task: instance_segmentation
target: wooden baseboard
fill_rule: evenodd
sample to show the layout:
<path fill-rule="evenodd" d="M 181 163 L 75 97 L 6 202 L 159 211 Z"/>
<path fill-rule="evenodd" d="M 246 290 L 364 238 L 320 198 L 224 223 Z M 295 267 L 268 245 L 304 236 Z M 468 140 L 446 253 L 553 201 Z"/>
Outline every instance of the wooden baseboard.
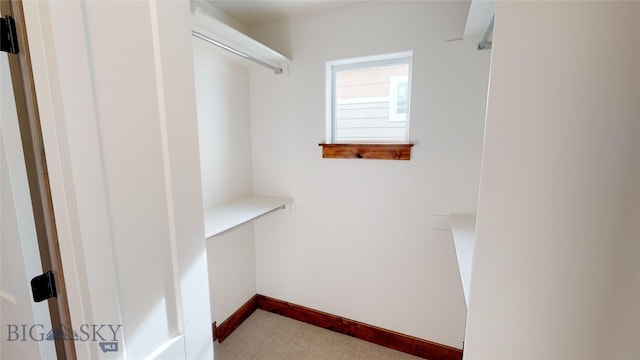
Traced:
<path fill-rule="evenodd" d="M 250 299 L 227 319 L 218 326 L 217 326 L 215 321 L 212 325 L 213 329 L 213 341 L 217 340 L 221 343 L 253 313 L 258 307 L 257 295 L 255 295 Z"/>
<path fill-rule="evenodd" d="M 284 301 L 257 294 L 248 301 L 230 317 L 218 327 L 213 322 L 214 334 L 214 340 L 222 341 L 257 309 L 264 310 L 353 337 L 430 360 L 461 360 L 463 351 L 459 349 L 422 339 L 366 324 Z"/>
<path fill-rule="evenodd" d="M 341 317 L 261 295 L 257 295 L 258 308 L 330 330 L 354 337 L 380 345 L 430 360 L 462 360 L 462 350 L 422 339 L 388 330 Z"/>

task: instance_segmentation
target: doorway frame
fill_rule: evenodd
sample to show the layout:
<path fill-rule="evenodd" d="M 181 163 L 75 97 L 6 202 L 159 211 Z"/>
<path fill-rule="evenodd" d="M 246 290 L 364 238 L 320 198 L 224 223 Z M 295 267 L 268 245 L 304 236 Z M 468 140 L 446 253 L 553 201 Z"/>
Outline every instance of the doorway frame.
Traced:
<path fill-rule="evenodd" d="M 0 6 L 3 16 L 10 15 L 15 21 L 19 50 L 18 54 L 8 54 L 8 58 L 25 162 L 27 176 L 40 256 L 43 272 L 51 271 L 54 275 L 57 296 L 47 300 L 53 330 L 61 327 L 71 330 L 72 326 L 57 230 L 43 139 L 28 42 L 26 31 L 24 11 L 22 1 L 16 0 L 1 0 Z M 70 339 L 54 339 L 57 359 L 76 359 L 75 342 Z"/>

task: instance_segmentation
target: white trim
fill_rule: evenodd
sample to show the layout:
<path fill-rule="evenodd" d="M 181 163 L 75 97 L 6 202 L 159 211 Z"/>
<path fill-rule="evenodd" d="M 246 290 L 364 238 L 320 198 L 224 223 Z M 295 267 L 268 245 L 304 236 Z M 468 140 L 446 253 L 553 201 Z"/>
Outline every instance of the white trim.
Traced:
<path fill-rule="evenodd" d="M 92 242 L 101 243 L 108 235 L 108 224 L 98 221 L 91 224 L 89 232 L 81 223 L 78 210 L 82 205 L 73 184 L 78 175 L 73 173 L 71 166 L 70 140 L 67 134 L 68 118 L 82 119 L 86 129 L 83 135 L 86 144 L 97 144 L 96 132 L 90 130 L 95 124 L 93 116 L 94 105 L 89 77 L 80 77 L 73 85 L 77 92 L 73 95 L 84 94 L 73 99 L 74 103 L 83 105 L 72 109 L 66 108 L 62 93 L 68 93 L 70 85 L 62 82 L 66 71 L 71 66 L 79 73 L 88 74 L 88 67 L 86 41 L 76 41 L 73 51 L 69 51 L 69 41 L 55 41 L 65 38 L 64 34 L 73 33 L 85 40 L 84 21 L 81 3 L 24 2 L 25 22 L 27 30 L 42 130 L 43 142 L 46 149 L 46 157 L 60 250 L 62 259 L 72 325 L 96 323 L 96 315 L 92 310 L 94 305 L 90 295 L 93 284 L 88 282 L 89 275 L 85 263 L 87 255 L 80 239 L 82 235 L 90 237 Z M 99 191 L 103 189 L 101 161 L 96 153 L 97 146 L 84 147 L 82 157 L 88 161 L 82 164 L 83 173 L 99 174 L 88 191 Z M 110 354 L 102 354 L 93 343 L 76 341 L 75 347 L 78 358 L 103 359 Z M 115 303 L 107 309 L 100 307 L 100 320 L 122 323 L 120 309 Z M 116 277 L 110 276 L 108 281 L 103 280 L 98 286 L 117 295 Z M 96 212 L 106 211 L 104 202 L 93 200 L 92 212 L 83 216 L 94 216 Z M 102 270 L 107 276 L 113 274 L 114 268 L 107 265 Z M 55 22 L 56 15 L 65 13 L 65 23 Z M 58 66 L 61 61 L 68 61 L 73 65 L 65 68 Z M 103 248 L 105 254 L 110 254 L 110 248 Z"/>
<path fill-rule="evenodd" d="M 329 119 L 331 128 L 331 141 L 336 141 L 337 139 L 336 135 L 337 131 L 337 125 L 335 120 L 337 111 L 335 105 L 337 101 L 337 73 L 338 71 L 335 66 L 331 66 L 331 85 L 332 92 L 331 105 L 331 118 Z"/>
<path fill-rule="evenodd" d="M 160 125 L 160 132 L 162 145 L 164 178 L 166 184 L 165 193 L 167 208 L 170 251 L 173 278 L 172 280 L 175 291 L 172 299 L 176 305 L 176 314 L 171 314 L 176 316 L 177 327 L 180 334 L 184 334 L 184 327 L 183 304 L 180 291 L 180 277 L 177 252 L 178 254 L 178 235 L 176 229 L 176 225 L 175 202 L 172 190 L 174 187 L 171 174 L 172 169 L 170 159 L 170 145 L 167 115 L 167 106 L 163 73 L 163 64 L 162 60 L 163 56 L 161 46 L 158 2 L 150 2 L 151 23 L 153 50 L 155 59 L 156 85 L 158 104 L 158 118 Z M 171 342 L 172 343 L 176 341 L 175 337 Z"/>
<path fill-rule="evenodd" d="M 338 66 L 355 65 L 359 65 L 355 68 L 362 67 L 362 65 L 366 63 L 382 63 L 380 64 L 388 63 L 393 64 L 404 58 L 411 59 L 413 55 L 413 51 L 407 51 L 403 52 L 399 52 L 379 55 L 366 56 L 362 57 L 345 59 L 329 61 L 327 64 L 333 67 Z"/>
<path fill-rule="evenodd" d="M 409 101 L 408 76 L 395 76 L 390 78 L 390 95 L 388 100 L 389 102 L 389 121 L 395 122 L 399 122 L 406 121 L 408 116 L 408 111 L 403 114 L 398 113 L 397 105 L 398 95 L 398 88 L 401 83 L 407 83 L 407 105 L 406 110 L 408 110 Z"/>
<path fill-rule="evenodd" d="M 408 143 L 410 138 L 410 118 L 411 110 L 412 96 L 411 98 L 412 90 L 412 79 L 413 57 L 411 57 L 408 62 L 407 85 L 407 102 L 406 117 L 405 122 L 406 120 L 405 128 L 406 132 L 405 139 Z"/>
<path fill-rule="evenodd" d="M 334 97 L 333 80 L 335 75 L 331 64 L 327 62 L 325 69 L 325 142 L 330 145 L 333 141 L 333 119 L 335 114 L 333 109 Z"/>
<path fill-rule="evenodd" d="M 366 98 L 361 98 L 345 99 L 337 101 L 337 105 L 357 104 L 362 103 L 373 103 L 384 102 L 388 102 L 390 101 L 390 97 L 370 97 Z"/>

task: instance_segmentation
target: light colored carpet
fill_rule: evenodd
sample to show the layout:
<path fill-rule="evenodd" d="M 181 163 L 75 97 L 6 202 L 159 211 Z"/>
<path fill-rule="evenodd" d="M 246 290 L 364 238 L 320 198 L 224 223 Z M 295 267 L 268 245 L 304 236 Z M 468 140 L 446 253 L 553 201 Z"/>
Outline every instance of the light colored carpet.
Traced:
<path fill-rule="evenodd" d="M 258 309 L 246 321 L 221 343 L 215 343 L 215 360 L 340 360 L 344 359 L 355 360 L 417 360 L 422 358 L 417 357 L 311 325 Z"/>

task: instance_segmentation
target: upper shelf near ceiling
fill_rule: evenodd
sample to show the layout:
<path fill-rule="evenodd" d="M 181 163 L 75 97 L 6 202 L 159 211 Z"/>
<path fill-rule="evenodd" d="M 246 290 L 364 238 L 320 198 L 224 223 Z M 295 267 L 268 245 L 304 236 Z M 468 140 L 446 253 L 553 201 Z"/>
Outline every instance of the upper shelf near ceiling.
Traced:
<path fill-rule="evenodd" d="M 240 52 L 272 66 L 283 69 L 285 74 L 288 73 L 288 65 L 290 61 L 288 58 L 276 51 L 239 31 L 213 16 L 207 9 L 200 5 L 195 4 L 192 8 L 192 30 L 197 32 Z"/>

